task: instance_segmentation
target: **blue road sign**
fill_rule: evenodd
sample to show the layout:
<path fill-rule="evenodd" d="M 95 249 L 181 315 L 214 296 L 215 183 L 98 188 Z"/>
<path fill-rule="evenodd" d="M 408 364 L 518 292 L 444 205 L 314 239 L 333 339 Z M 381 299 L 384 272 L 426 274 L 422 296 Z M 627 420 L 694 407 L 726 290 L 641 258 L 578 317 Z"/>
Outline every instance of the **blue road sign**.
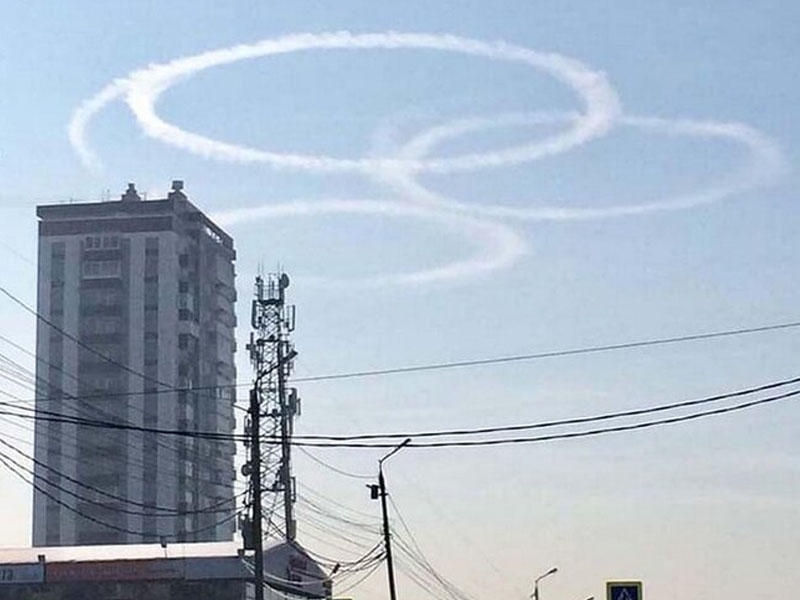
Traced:
<path fill-rule="evenodd" d="M 641 581 L 611 581 L 606 583 L 606 596 L 607 600 L 643 600 L 642 585 Z"/>

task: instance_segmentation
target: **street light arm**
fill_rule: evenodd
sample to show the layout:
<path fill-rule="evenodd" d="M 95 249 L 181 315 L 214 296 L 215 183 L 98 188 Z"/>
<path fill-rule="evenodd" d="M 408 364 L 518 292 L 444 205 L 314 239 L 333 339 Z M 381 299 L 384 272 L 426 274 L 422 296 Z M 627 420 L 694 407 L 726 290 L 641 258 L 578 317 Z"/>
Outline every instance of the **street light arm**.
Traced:
<path fill-rule="evenodd" d="M 378 460 L 379 466 L 381 468 L 384 461 L 385 461 L 404 447 L 408 445 L 412 440 L 412 438 L 407 438 L 383 457 Z"/>
<path fill-rule="evenodd" d="M 556 573 L 558 571 L 557 567 L 553 567 L 552 569 L 541 575 L 535 579 L 535 583 L 539 583 L 538 582 L 546 577 Z"/>
<path fill-rule="evenodd" d="M 532 600 L 539 600 L 539 584 L 540 580 L 544 579 L 544 578 L 556 573 L 558 571 L 557 567 L 554 567 L 549 570 L 535 579 L 534 582 L 534 589 L 531 595 Z"/>

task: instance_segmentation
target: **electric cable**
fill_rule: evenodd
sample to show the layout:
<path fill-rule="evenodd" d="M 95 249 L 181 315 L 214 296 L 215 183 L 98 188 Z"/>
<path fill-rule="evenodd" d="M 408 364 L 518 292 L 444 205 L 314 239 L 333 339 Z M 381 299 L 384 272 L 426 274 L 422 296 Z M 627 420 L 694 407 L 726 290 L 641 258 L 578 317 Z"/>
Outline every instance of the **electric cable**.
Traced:
<path fill-rule="evenodd" d="M 0 463 L 2 464 L 23 481 L 32 487 L 46 497 L 71 512 L 85 519 L 113 530 L 123 533 L 139 536 L 144 536 L 149 533 L 118 526 L 104 521 L 95 517 L 88 515 L 64 502 L 56 496 L 40 486 L 33 480 L 29 480 L 21 473 L 11 465 L 7 461 L 4 455 L 0 455 Z M 229 521 L 237 516 L 239 512 L 236 512 L 231 515 L 209 526 L 191 531 L 185 533 L 188 535 L 195 535 L 209 529 L 212 529 Z"/>
<path fill-rule="evenodd" d="M 215 503 L 203 509 L 198 509 L 182 511 L 171 507 L 163 507 L 134 500 L 108 492 L 72 477 L 24 452 L 0 438 L 0 444 L 14 451 L 27 460 L 57 475 L 62 479 L 95 493 L 120 502 L 159 512 L 165 512 L 169 514 L 162 515 L 140 512 L 133 512 L 123 511 L 134 514 L 162 517 L 184 516 L 191 514 L 215 513 L 229 512 L 229 509 L 212 510 L 224 505 L 233 503 L 235 508 L 235 502 L 242 494 L 237 494 L 220 502 Z M 94 501 L 54 484 L 47 478 L 26 469 L 32 475 L 66 493 L 80 499 L 95 503 Z M 97 503 L 104 506 L 102 503 Z"/>
<path fill-rule="evenodd" d="M 229 434 L 210 431 L 197 431 L 177 429 L 168 429 L 140 426 L 117 422 L 88 419 L 51 411 L 39 410 L 25 407 L 11 406 L 18 410 L 27 410 L 34 413 L 34 415 L 0 410 L 0 414 L 15 417 L 33 419 L 39 421 L 45 421 L 67 423 L 107 429 L 112 429 L 147 432 L 160 434 L 220 441 L 243 441 L 249 438 L 242 434 Z M 0 402 L 0 406 L 8 406 L 7 402 Z"/>
<path fill-rule="evenodd" d="M 705 340 L 796 328 L 800 327 L 800 320 L 768 325 L 670 337 L 618 343 L 526 354 L 427 364 L 329 374 L 294 378 L 293 382 L 311 382 L 358 378 L 471 367 L 553 358 L 647 347 Z"/>
<path fill-rule="evenodd" d="M 791 329 L 800 327 L 800 321 L 789 321 L 767 325 L 661 338 L 549 351 L 516 355 L 431 363 L 381 369 L 353 371 L 293 378 L 295 383 L 326 381 L 439 370 L 508 363 L 595 353 L 681 343 Z M 238 383 L 187 388 L 173 387 L 145 392 L 111 392 L 103 395 L 108 397 L 170 393 L 178 391 L 194 392 L 221 389 L 252 387 L 252 382 Z M 34 398 L 25 402 L 47 401 L 47 398 Z M 240 406 L 235 405 L 237 409 L 247 411 Z M 0 291 L 9 294 L 0 287 Z M 243 402 L 247 399 L 238 399 Z M 92 396 L 81 396 L 88 398 Z"/>
<path fill-rule="evenodd" d="M 317 457 L 306 448 L 302 447 L 298 447 L 300 451 L 314 462 L 332 471 L 347 477 L 355 479 L 368 480 L 374 479 L 374 475 L 368 475 L 352 473 L 336 467 L 328 463 Z"/>
<path fill-rule="evenodd" d="M 592 436 L 607 433 L 627 431 L 683 422 L 711 416 L 716 416 L 770 403 L 796 396 L 800 391 L 795 391 L 741 404 L 674 417 L 628 425 L 604 428 L 586 431 L 562 433 L 548 436 L 476 440 L 420 442 L 410 442 L 407 447 L 428 448 L 483 446 L 538 442 Z M 0 414 L 22 418 L 84 424 L 96 427 L 112 429 L 130 429 L 138 431 L 149 431 L 154 433 L 208 439 L 242 441 L 247 436 L 209 432 L 175 430 L 141 427 L 109 422 L 102 422 L 41 414 L 47 411 L 36 411 L 36 415 L 28 415 L 0 410 Z M 584 424 L 614 418 L 626 417 L 625 412 L 644 414 L 727 399 L 781 386 L 797 381 L 797 378 L 705 398 L 649 408 L 568 420 Z M 391 442 L 340 441 L 336 438 L 344 436 L 295 436 L 289 443 L 294 446 L 338 448 L 393 448 L 397 443 Z M 560 421 L 540 424 L 528 424 L 520 427 L 528 429 L 536 427 L 551 427 Z M 274 441 L 274 437 L 261 438 L 268 443 Z M 447 435 L 447 432 L 437 432 L 437 435 Z M 413 437 L 413 433 L 406 436 Z"/>
<path fill-rule="evenodd" d="M 341 590 L 338 590 L 338 594 L 346 593 L 354 589 L 360 585 L 370 577 L 381 565 L 382 561 L 375 564 L 373 568 L 370 570 L 357 581 L 353 584 Z"/>
<path fill-rule="evenodd" d="M 108 363 L 142 379 L 163 387 L 167 392 L 178 392 L 182 391 L 195 392 L 199 391 L 199 388 L 193 388 L 181 389 L 159 380 L 158 378 L 151 377 L 121 362 L 116 360 L 97 350 L 84 342 L 77 337 L 67 332 L 13 294 L 7 289 L 0 284 L 0 292 L 6 296 L 19 306 L 32 315 L 63 336 L 77 344 L 77 346 L 97 356 Z M 222 389 L 223 386 L 207 386 L 208 388 L 218 389 Z M 230 406 L 236 406 L 235 398 Z M 216 400 L 208 395 L 207 399 Z M 142 394 L 146 394 L 151 392 L 143 391 Z M 237 384 L 229 384 L 234 388 Z"/>
<path fill-rule="evenodd" d="M 439 582 L 439 584 L 459 600 L 472 600 L 468 595 L 457 587 L 435 569 L 425 555 L 392 496 L 388 494 L 388 499 L 396 514 L 400 523 L 407 534 L 411 542 L 411 547 L 406 544 L 395 529 L 395 540 L 414 562 L 418 562 L 418 564 Z"/>
<path fill-rule="evenodd" d="M 338 521 L 350 527 L 356 527 L 368 532 L 380 531 L 381 525 L 377 520 L 371 523 L 359 522 L 326 510 L 318 504 L 307 498 L 302 493 L 297 496 L 300 505 L 306 506 L 318 514 Z"/>
<path fill-rule="evenodd" d="M 367 519 L 371 520 L 375 518 L 376 515 L 355 509 L 326 495 L 320 493 L 310 486 L 301 481 L 298 482 L 299 487 L 316 499 L 315 502 L 322 503 L 322 504 L 327 503 L 332 506 L 336 510 L 343 510 L 348 512 L 355 518 Z"/>
<path fill-rule="evenodd" d="M 26 424 L 17 422 L 7 417 L 0 416 L 0 421 L 6 424 L 20 429 L 28 433 L 35 435 L 33 427 L 26 426 Z M 3 435 L 27 446 L 34 447 L 35 445 L 32 439 L 23 439 L 4 432 Z M 96 457 L 89 456 L 80 458 L 85 462 L 98 465 L 108 466 L 108 459 L 104 463 Z M 134 456 L 129 456 L 127 463 L 133 465 L 140 467 L 145 467 L 144 461 Z M 77 456 L 64 451 L 63 447 L 58 453 L 58 456 L 74 461 L 78 460 Z M 159 473 L 176 479 L 180 472 L 169 470 L 160 470 Z M 129 473 L 128 478 L 138 481 L 145 481 L 149 479 L 144 476 L 134 473 Z M 217 484 L 213 480 L 202 477 L 198 477 L 198 481 L 205 483 Z M 56 439 L 50 431 L 44 430 L 44 436 L 50 440 Z M 243 481 L 234 480 L 232 485 L 244 485 Z M 177 489 L 177 486 L 168 485 L 168 489 Z M 164 485 L 162 481 L 159 485 Z"/>
<path fill-rule="evenodd" d="M 120 420 L 110 413 L 98 406 L 96 402 L 89 402 L 84 399 L 77 398 L 72 395 L 62 390 L 57 391 L 64 396 L 52 397 L 48 398 L 52 401 L 58 401 L 67 406 L 71 404 L 77 415 L 88 412 L 96 413 L 102 418 L 113 420 Z M 181 449 L 175 444 L 170 444 L 162 438 L 153 438 L 156 446 L 176 455 L 180 453 Z M 38 382 L 40 381 L 46 386 L 51 385 L 48 380 L 31 372 L 31 376 Z M 26 368 L 15 361 L 0 354 L 0 357 L 29 372 Z M 144 409 L 131 404 L 127 404 L 125 408 L 137 410 L 144 416 Z M 65 370 L 60 368 L 62 373 L 71 377 L 77 382 L 78 378 Z M 128 456 L 125 463 L 133 464 L 132 457 Z M 145 432 L 141 432 L 143 441 Z M 26 406 L 23 410 L 30 410 Z"/>
<path fill-rule="evenodd" d="M 424 580 L 426 576 L 431 578 L 430 580 L 449 596 L 454 600 L 473 600 L 470 595 L 459 588 L 435 569 L 419 549 L 414 550 L 404 541 L 402 537 L 396 534 L 395 539 L 396 545 L 399 553 L 407 557 L 415 565 L 427 575 L 417 575 Z"/>
<path fill-rule="evenodd" d="M 50 487 L 77 500 L 119 513 L 158 518 L 169 518 L 173 519 L 196 514 L 228 514 L 235 509 L 235 497 L 225 500 L 224 504 L 234 502 L 234 506 L 230 509 L 216 510 L 213 504 L 206 509 L 182 511 L 161 508 L 160 510 L 171 510 L 172 514 L 159 514 L 139 509 L 135 510 L 117 506 L 113 507 L 101 501 L 77 493 L 38 474 L 27 468 L 0 450 L 0 456 L 4 458 L 26 473 L 33 477 L 33 481 L 39 480 Z M 58 471 L 50 469 L 61 477 L 88 489 L 94 492 L 128 504 L 158 510 L 143 503 L 139 503 L 114 495 L 80 482 Z M 5 445 L 19 452 L 16 448 L 0 440 Z M 30 456 L 20 452 L 26 459 L 33 460 Z M 39 465 L 38 461 L 33 461 Z"/>
<path fill-rule="evenodd" d="M 631 431 L 684 422 L 708 417 L 717 416 L 771 403 L 790 398 L 800 395 L 800 389 L 778 395 L 742 403 L 736 405 L 699 412 L 686 415 L 626 425 L 583 431 L 562 433 L 543 436 L 481 440 L 430 442 L 410 442 L 404 447 L 413 448 L 443 448 L 493 446 L 514 444 L 542 442 L 595 436 L 604 434 Z M 319 442 L 292 442 L 297 445 L 320 447 L 355 448 L 395 448 L 397 443 Z"/>
<path fill-rule="evenodd" d="M 297 440 L 308 440 L 345 441 L 379 439 L 394 439 L 438 437 L 450 437 L 509 432 L 548 428 L 567 425 L 583 424 L 634 416 L 638 416 L 717 402 L 728 399 L 735 398 L 790 385 L 800 383 L 800 377 L 792 378 L 735 391 L 692 400 L 683 401 L 639 409 L 635 409 L 585 417 L 581 417 L 537 423 L 478 428 L 435 431 L 388 433 L 384 434 L 379 433 L 348 435 L 294 435 Z"/>
<path fill-rule="evenodd" d="M 376 531 L 370 532 L 374 535 L 368 537 L 367 535 L 361 532 L 348 530 L 339 525 L 335 525 L 325 522 L 317 516 L 309 514 L 303 514 L 303 521 L 324 534 L 332 534 L 339 540 L 350 544 L 363 550 L 362 544 L 368 544 L 373 543 L 380 537 L 380 532 Z"/>
<path fill-rule="evenodd" d="M 103 418 L 115 420 L 115 417 L 96 405 L 96 402 L 87 402 L 86 399 L 75 397 L 70 398 L 71 394 L 61 391 L 62 397 L 58 398 L 48 398 L 48 400 L 61 400 L 63 404 L 68 404 L 67 400 L 75 400 L 74 408 L 78 414 L 87 412 L 87 408 L 92 412 L 100 414 Z M 64 369 L 53 364 L 38 357 L 34 354 L 26 351 L 20 346 L 7 338 L 3 337 L 4 341 L 46 363 L 50 366 L 56 368 L 63 374 L 72 378 L 74 381 L 79 382 L 77 377 Z M 160 437 L 154 437 L 153 439 L 157 447 L 177 455 L 182 450 L 176 445 L 169 444 L 168 441 Z M 30 312 L 36 312 L 9 293 L 8 290 L 0 288 L 3 292 L 25 308 Z M 56 327 L 61 334 L 78 342 L 77 338 L 68 334 L 61 329 Z M 126 408 L 138 409 L 141 414 L 144 415 L 144 410 L 129 403 Z M 107 394 L 100 392 L 89 397 L 97 397 L 106 398 Z M 106 355 L 90 349 L 93 353 L 98 355 L 105 359 L 109 359 Z M 3 357 L 25 371 L 26 369 L 11 359 Z M 131 457 L 127 457 L 126 463 L 132 464 Z M 46 319 L 42 319 L 49 325 L 54 326 Z M 50 381 L 42 379 L 47 386 Z M 146 432 L 141 432 L 143 441 Z M 83 409 L 78 407 L 79 402 L 84 407 Z M 37 381 L 41 378 L 33 374 Z M 82 344 L 83 347 L 88 348 L 87 344 Z M 112 364 L 119 364 L 112 360 Z M 41 316 L 36 313 L 37 318 Z M 211 482 L 215 484 L 218 482 Z"/>

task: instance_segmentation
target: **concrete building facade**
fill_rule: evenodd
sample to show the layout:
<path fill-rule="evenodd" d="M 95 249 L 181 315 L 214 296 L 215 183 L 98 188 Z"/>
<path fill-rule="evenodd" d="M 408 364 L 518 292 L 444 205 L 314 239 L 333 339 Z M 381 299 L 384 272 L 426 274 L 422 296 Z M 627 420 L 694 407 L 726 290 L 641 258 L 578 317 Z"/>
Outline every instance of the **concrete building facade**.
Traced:
<path fill-rule="evenodd" d="M 132 183 L 118 201 L 37 206 L 39 229 L 38 259 L 37 408 L 41 416 L 65 415 L 69 418 L 38 419 L 35 432 L 35 487 L 33 505 L 33 545 L 38 546 L 229 540 L 234 531 L 234 441 L 196 438 L 191 432 L 234 433 L 233 403 L 235 399 L 234 332 L 235 325 L 234 248 L 232 239 L 186 199 L 181 181 L 175 181 L 166 199 L 142 200 Z M 124 425 L 116 429 L 94 425 L 109 422 Z M 181 431 L 186 435 L 164 434 L 146 430 Z"/>

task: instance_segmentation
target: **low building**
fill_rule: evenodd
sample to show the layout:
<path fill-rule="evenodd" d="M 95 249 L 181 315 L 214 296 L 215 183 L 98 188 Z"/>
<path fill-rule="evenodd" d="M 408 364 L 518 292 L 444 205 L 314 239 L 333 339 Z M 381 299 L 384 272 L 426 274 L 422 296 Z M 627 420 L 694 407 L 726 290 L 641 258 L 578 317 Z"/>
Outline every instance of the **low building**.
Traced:
<path fill-rule="evenodd" d="M 254 597 L 252 558 L 244 556 L 234 542 L 165 545 L 129 545 L 54 547 L 0 550 L 0 600 L 246 600 Z M 265 599 L 270 600 L 283 600 L 294 598 L 298 600 L 331 598 L 329 580 L 313 559 L 297 543 L 283 542 L 265 550 Z"/>

